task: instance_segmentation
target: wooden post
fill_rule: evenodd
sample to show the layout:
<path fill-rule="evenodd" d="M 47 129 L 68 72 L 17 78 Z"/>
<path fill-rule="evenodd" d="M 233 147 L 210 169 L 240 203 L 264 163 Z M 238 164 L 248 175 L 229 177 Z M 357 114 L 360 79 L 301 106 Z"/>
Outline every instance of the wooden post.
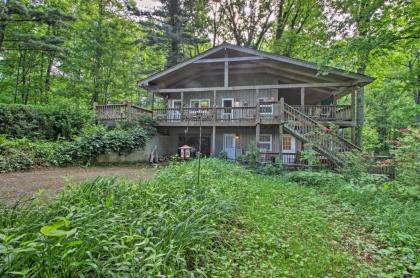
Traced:
<path fill-rule="evenodd" d="M 255 140 L 257 152 L 259 152 L 259 148 L 260 132 L 260 111 L 259 94 L 259 89 L 256 89 L 256 140 Z M 257 157 L 257 160 L 259 160 L 259 157 Z"/>
<path fill-rule="evenodd" d="M 152 119 L 154 119 L 154 94 L 155 94 L 152 90 L 152 101 L 151 105 L 152 115 Z"/>
<path fill-rule="evenodd" d="M 336 106 L 337 104 L 337 96 L 335 95 L 331 96 L 333 97 L 333 105 Z"/>
<path fill-rule="evenodd" d="M 183 120 L 184 104 L 184 92 L 180 92 L 181 103 L 180 112 L 180 116 L 181 120 Z"/>
<path fill-rule="evenodd" d="M 256 108 L 256 122 L 259 123 L 260 112 L 259 101 L 259 89 L 256 89 L 255 100 L 256 106 L 255 104 Z"/>
<path fill-rule="evenodd" d="M 213 121 L 215 122 L 217 121 L 217 117 L 216 102 L 216 90 L 213 90 Z"/>
<path fill-rule="evenodd" d="M 212 135 L 211 150 L 211 154 L 212 156 L 216 156 L 215 150 L 216 142 L 215 143 L 216 139 L 216 127 L 214 124 L 212 130 Z"/>
<path fill-rule="evenodd" d="M 301 104 L 302 112 L 304 112 L 305 98 L 305 89 L 303 86 L 301 89 L 300 96 L 301 101 L 300 99 Z"/>
<path fill-rule="evenodd" d="M 283 143 L 282 145 L 283 139 L 283 125 L 285 120 L 284 113 L 284 98 L 281 98 L 280 101 L 279 109 L 280 113 L 280 117 L 279 132 L 279 162 L 282 163 L 283 161 Z"/>
<path fill-rule="evenodd" d="M 351 141 L 354 145 L 355 141 L 355 124 L 356 120 L 355 116 L 356 98 L 356 93 L 354 90 L 351 94 L 351 118 L 352 122 L 351 131 Z"/>
<path fill-rule="evenodd" d="M 96 110 L 97 110 L 97 102 L 93 102 L 93 108 L 94 118 L 97 122 L 98 118 L 97 120 L 98 117 L 98 114 Z"/>
<path fill-rule="evenodd" d="M 281 98 L 280 101 L 280 109 L 279 107 L 280 115 L 280 119 L 281 123 L 284 123 L 285 117 L 284 112 L 285 114 L 284 109 L 284 98 Z"/>
<path fill-rule="evenodd" d="M 229 85 L 228 76 L 229 78 L 228 69 L 229 71 L 228 66 L 229 65 L 227 60 L 225 60 L 224 65 L 224 86 L 226 89 Z M 228 55 L 226 47 L 224 50 L 225 54 L 224 52 L 224 58 L 228 58 Z"/>
<path fill-rule="evenodd" d="M 228 66 L 228 62 L 226 62 L 228 61 L 224 62 L 224 86 L 226 89 L 229 85 L 229 79 L 228 81 L 229 77 L 228 79 L 229 75 L 228 73 L 229 71 Z"/>
<path fill-rule="evenodd" d="M 256 147 L 257 151 L 259 151 L 259 147 L 260 131 L 260 123 L 257 123 L 256 126 Z M 258 158 L 257 159 L 258 161 Z"/>
<path fill-rule="evenodd" d="M 130 122 L 132 119 L 132 113 L 131 102 L 127 101 L 125 102 L 126 106 L 127 120 Z"/>

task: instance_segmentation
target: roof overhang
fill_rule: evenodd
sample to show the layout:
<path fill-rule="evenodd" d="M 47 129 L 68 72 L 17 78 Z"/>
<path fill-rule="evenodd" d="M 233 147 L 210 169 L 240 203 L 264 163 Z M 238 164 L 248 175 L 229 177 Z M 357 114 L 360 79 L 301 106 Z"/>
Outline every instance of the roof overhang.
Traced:
<path fill-rule="evenodd" d="M 194 78 L 208 74 L 219 74 L 223 71 L 223 67 L 226 62 L 229 63 L 229 73 L 239 72 L 237 73 L 246 72 L 247 68 L 257 67 L 262 71 L 272 74 L 277 73 L 282 75 L 287 80 L 288 78 L 297 84 L 306 83 L 325 83 L 329 82 L 334 83 L 346 82 L 347 85 L 342 87 L 360 87 L 372 82 L 374 78 L 365 75 L 354 73 L 331 67 L 321 66 L 318 64 L 248 48 L 224 43 L 174 66 L 145 78 L 139 82 L 139 86 L 151 90 L 166 91 L 170 92 L 173 88 L 171 84 L 175 84 L 177 79 Z M 228 53 L 235 53 L 229 57 Z M 334 87 L 332 83 L 330 87 Z"/>

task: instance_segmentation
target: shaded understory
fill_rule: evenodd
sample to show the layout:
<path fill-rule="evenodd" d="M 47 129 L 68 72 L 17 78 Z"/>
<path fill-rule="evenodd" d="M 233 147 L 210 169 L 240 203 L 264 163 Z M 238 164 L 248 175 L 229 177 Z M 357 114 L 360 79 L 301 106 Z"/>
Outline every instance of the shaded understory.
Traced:
<path fill-rule="evenodd" d="M 419 204 L 414 200 L 397 198 L 378 188 L 357 188 L 329 183 L 322 186 L 311 187 L 289 182 L 284 178 L 256 175 L 236 165 L 213 159 L 202 160 L 201 184 L 197 185 L 197 162 L 175 164 L 159 172 L 156 178 L 148 182 L 135 183 L 124 180 L 109 179 L 87 182 L 66 191 L 51 203 L 34 202 L 33 207 L 17 209 L 5 209 L 0 215 L 0 276 L 12 276 L 18 273 L 34 276 L 52 275 L 69 276 L 88 275 L 92 276 L 135 275 L 154 276 L 158 275 L 187 276 L 192 275 L 254 277 L 326 277 L 377 276 L 383 274 L 395 276 L 415 276 L 419 274 Z"/>

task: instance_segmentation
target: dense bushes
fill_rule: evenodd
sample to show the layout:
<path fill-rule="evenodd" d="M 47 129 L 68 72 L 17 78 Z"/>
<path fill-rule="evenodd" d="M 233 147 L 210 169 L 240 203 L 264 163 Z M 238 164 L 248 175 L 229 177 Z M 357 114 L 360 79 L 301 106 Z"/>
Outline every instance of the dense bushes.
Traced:
<path fill-rule="evenodd" d="M 78 108 L 77 106 L 66 103 L 61 105 L 57 104 L 53 106 L 37 106 L 0 104 L 0 133 L 15 138 L 21 138 L 26 137 L 38 139 L 55 140 L 59 138 L 71 139 L 73 135 L 78 135 L 82 129 L 90 120 L 90 113 L 86 110 Z"/>
<path fill-rule="evenodd" d="M 62 142 L 53 142 L 42 140 L 34 140 L 26 138 L 16 139 L 10 140 L 3 136 L 0 136 L 0 172 L 19 170 L 25 170 L 37 166 L 43 166 L 56 165 L 54 158 L 55 151 Z"/>
<path fill-rule="evenodd" d="M 317 171 L 294 171 L 296 172 L 291 172 L 286 175 L 287 179 L 288 179 L 301 185 L 318 187 L 323 186 L 328 186 L 343 185 L 345 182 L 344 178 L 339 174 L 334 173 L 325 171 L 315 172 Z"/>
<path fill-rule="evenodd" d="M 138 148 L 144 147 L 147 141 L 152 134 L 148 131 L 146 129 L 137 127 L 125 129 L 119 129 L 119 128 L 107 131 L 104 127 L 95 127 L 79 138 L 75 141 L 58 148 L 54 159 L 58 165 L 75 164 L 85 164 L 93 161 L 100 154 L 111 152 L 116 152 L 120 154 L 128 153 Z"/>
<path fill-rule="evenodd" d="M 93 126 L 84 129 L 81 136 L 72 141 L 56 141 L 36 140 L 25 138 L 11 140 L 4 137 L 0 137 L 0 172 L 29 169 L 36 166 L 46 166 L 53 165 L 57 166 L 70 165 L 85 165 L 94 161 L 99 154 L 103 154 L 108 152 L 129 153 L 135 149 L 144 147 L 147 141 L 154 133 L 154 129 L 151 127 L 147 128 L 133 127 L 117 128 L 109 130 L 102 126 Z"/>

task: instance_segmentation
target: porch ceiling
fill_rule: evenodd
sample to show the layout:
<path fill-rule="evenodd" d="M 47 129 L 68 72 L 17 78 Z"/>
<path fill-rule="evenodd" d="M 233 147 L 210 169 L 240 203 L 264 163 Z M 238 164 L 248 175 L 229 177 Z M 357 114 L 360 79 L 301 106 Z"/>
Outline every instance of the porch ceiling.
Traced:
<path fill-rule="evenodd" d="M 312 94 L 328 95 L 335 94 L 340 96 L 346 93 L 349 86 L 362 86 L 374 80 L 367 76 L 355 74 L 332 68 L 325 68 L 321 70 L 318 65 L 304 61 L 246 48 L 227 44 L 223 44 L 164 71 L 151 76 L 141 81 L 139 85 L 145 88 L 149 88 L 155 91 L 164 90 L 168 92 L 173 89 L 194 88 L 213 88 L 289 84 L 315 84 L 336 83 L 331 86 L 308 86 L 305 91 Z M 226 72 L 229 80 L 226 86 L 225 80 Z"/>

